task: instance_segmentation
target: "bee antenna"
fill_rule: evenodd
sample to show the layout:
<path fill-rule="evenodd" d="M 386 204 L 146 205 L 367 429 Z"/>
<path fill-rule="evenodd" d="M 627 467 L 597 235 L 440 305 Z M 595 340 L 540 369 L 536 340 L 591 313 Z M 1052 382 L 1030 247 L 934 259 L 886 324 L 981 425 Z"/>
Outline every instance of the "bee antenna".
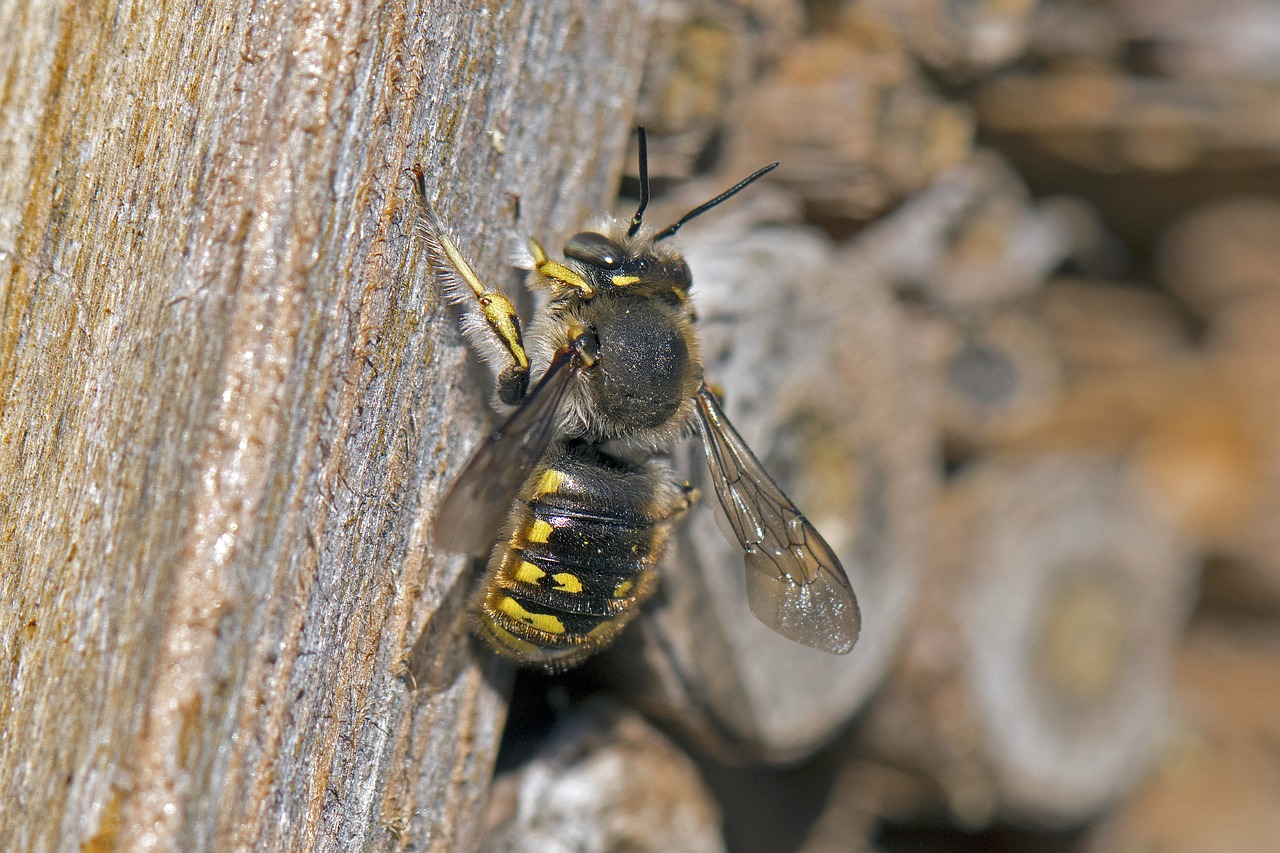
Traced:
<path fill-rule="evenodd" d="M 644 126 L 638 126 L 639 171 L 640 197 L 639 207 L 632 218 L 627 233 L 627 237 L 634 237 L 641 227 L 643 214 L 650 200 L 650 186 L 648 177 L 646 132 Z"/>
<path fill-rule="evenodd" d="M 778 167 L 779 163 L 775 162 L 760 169 L 714 198 L 688 212 L 675 223 L 662 230 L 652 238 L 656 242 L 673 236 L 684 224 L 727 200 L 769 172 Z"/>

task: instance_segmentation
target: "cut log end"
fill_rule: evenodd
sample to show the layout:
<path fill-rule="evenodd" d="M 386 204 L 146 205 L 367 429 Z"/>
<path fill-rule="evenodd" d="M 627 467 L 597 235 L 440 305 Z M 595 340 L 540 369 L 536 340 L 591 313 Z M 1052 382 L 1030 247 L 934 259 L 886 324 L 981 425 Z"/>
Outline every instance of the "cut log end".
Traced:
<path fill-rule="evenodd" d="M 856 646 L 843 656 L 815 650 L 782 637 L 750 614 L 741 549 L 717 528 L 717 510 L 703 505 L 687 519 L 670 552 L 658 605 L 627 641 L 634 653 L 618 661 L 629 695 L 727 759 L 795 760 L 818 747 L 849 719 L 886 671 L 906 623 L 922 553 L 919 507 L 928 501 L 930 477 L 926 424 L 905 388 L 899 319 L 882 284 L 860 264 L 839 264 L 826 241 L 803 229 L 732 229 L 705 233 L 691 244 L 688 257 L 696 277 L 707 375 L 726 388 L 729 415 L 765 466 L 836 552 L 860 601 L 864 620 Z M 690 460 L 696 483 L 705 464 L 696 452 Z M 847 612 L 835 629 L 854 634 L 852 618 Z"/>
<path fill-rule="evenodd" d="M 517 770 L 497 777 L 486 818 L 488 829 L 481 853 L 540 853 L 547 850 L 625 850 L 640 853 L 679 850 L 691 853 L 720 853 L 724 850 L 719 810 L 691 761 L 633 711 L 599 701 L 560 720 L 543 747 Z"/>
<path fill-rule="evenodd" d="M 1043 459 L 1025 467 L 977 470 L 953 487 L 939 550 L 958 549 L 930 581 L 930 589 L 908 658 L 873 717 L 868 743 L 936 779 L 958 819 L 981 826 L 1001 814 L 1054 827 L 1082 820 L 1112 804 L 1136 782 L 1151 759 L 1167 708 L 1169 663 L 1195 591 L 1189 554 L 1170 526 L 1150 508 L 1115 459 L 1078 455 Z M 948 538 L 960 534 L 972 544 Z M 904 701 L 916 710 L 904 714 Z"/>

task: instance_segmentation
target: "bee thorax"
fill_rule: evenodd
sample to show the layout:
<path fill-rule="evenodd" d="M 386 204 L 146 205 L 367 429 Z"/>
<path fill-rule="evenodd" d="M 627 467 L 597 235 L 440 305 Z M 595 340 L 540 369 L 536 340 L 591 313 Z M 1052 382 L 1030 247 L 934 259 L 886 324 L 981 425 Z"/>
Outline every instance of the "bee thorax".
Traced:
<path fill-rule="evenodd" d="M 690 396 L 699 379 L 686 321 L 665 305 L 656 302 L 626 299 L 600 305 L 590 319 L 599 339 L 599 362 L 591 373 L 589 384 L 595 414 L 608 422 L 610 429 L 619 433 L 657 428 L 671 420 Z"/>

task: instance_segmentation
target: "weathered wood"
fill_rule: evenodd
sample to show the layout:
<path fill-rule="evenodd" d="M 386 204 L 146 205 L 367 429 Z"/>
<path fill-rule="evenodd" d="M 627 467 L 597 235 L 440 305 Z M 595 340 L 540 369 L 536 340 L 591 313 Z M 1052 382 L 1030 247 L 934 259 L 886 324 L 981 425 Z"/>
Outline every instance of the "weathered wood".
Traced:
<path fill-rule="evenodd" d="M 637 117 L 650 134 L 649 174 L 655 183 L 667 179 L 683 180 L 694 176 L 709 158 L 714 161 L 720 135 L 734 122 L 736 105 L 775 56 L 798 37 L 803 24 L 803 5 L 795 0 L 752 0 L 744 3 L 727 0 L 695 0 L 661 5 L 648 52 Z"/>
<path fill-rule="evenodd" d="M 1240 544 L 1254 532 L 1262 533 L 1267 555 L 1265 563 L 1273 567 L 1272 585 L 1280 593 L 1280 565 L 1273 556 L 1275 539 L 1272 533 L 1277 487 L 1274 454 L 1248 405 L 1212 387 L 1213 374 L 1206 374 L 1201 381 L 1174 388 L 1132 450 L 1130 463 L 1137 478 L 1157 506 L 1186 533 L 1209 552 L 1226 550 L 1241 554 L 1250 549 Z"/>
<path fill-rule="evenodd" d="M 928 388 L 934 399 L 933 407 L 941 435 L 948 445 L 966 454 L 1015 439 L 1045 422 L 1057 408 L 1062 389 L 1062 367 L 1056 349 L 1042 322 L 1027 310 L 1014 308 L 972 318 L 920 313 L 913 317 L 923 353 L 928 355 Z"/>
<path fill-rule="evenodd" d="M 0 3 L 6 50 L 0 69 L 0 297 L 3 301 L 0 416 L 0 677 L 11 687 L 0 701 L 0 839 L 20 850 L 465 849 L 473 847 L 503 713 L 505 675 L 492 665 L 467 667 L 439 693 L 414 692 L 400 662 L 462 563 L 430 554 L 430 516 L 441 487 L 484 425 L 484 398 L 411 233 L 405 166 L 423 161 L 439 208 L 484 276 L 503 282 L 509 228 L 533 229 L 552 242 L 611 197 L 628 136 L 650 12 L 644 2 L 259 4 Z"/>
<path fill-rule="evenodd" d="M 1166 710 L 1170 661 L 1195 593 L 1191 557 L 1168 524 L 1154 513 L 1114 459 L 1079 454 L 1044 458 L 1021 468 L 977 467 L 950 488 L 932 525 L 937 547 L 906 656 L 874 704 L 862 736 L 870 753 L 932 778 L 958 822 L 980 827 L 1000 815 L 1055 826 L 1083 820 L 1111 805 L 1134 785 L 1151 759 Z"/>
<path fill-rule="evenodd" d="M 1205 344 L 1208 378 L 1239 415 L 1242 451 L 1237 456 L 1249 491 L 1241 496 L 1248 499 L 1230 527 L 1224 528 L 1214 542 L 1229 555 L 1239 559 L 1273 591 L 1280 590 L 1280 526 L 1276 521 L 1280 507 L 1280 434 L 1276 433 L 1280 417 L 1280 361 L 1276 356 L 1276 342 L 1280 337 L 1280 290 L 1238 298 L 1218 311 L 1207 333 Z"/>
<path fill-rule="evenodd" d="M 928 503 L 932 482 L 926 419 L 919 416 L 900 335 L 900 320 L 885 286 L 864 266 L 835 254 L 829 241 L 813 231 L 794 227 L 752 227 L 752 203 L 762 212 L 772 204 L 762 187 L 688 236 L 687 245 L 708 379 L 724 389 L 728 414 L 761 461 L 839 554 L 860 601 L 864 618 L 861 638 L 849 656 L 836 656 L 806 648 L 776 635 L 753 617 L 747 605 L 741 549 L 724 534 L 700 449 L 689 447 L 689 471 L 704 497 L 677 534 L 659 595 L 662 604 L 632 631 L 619 650 L 619 682 L 637 702 L 722 755 L 739 760 L 792 760 L 817 748 L 857 710 L 886 672 L 906 625 L 923 554 L 920 506 Z"/>
<path fill-rule="evenodd" d="M 692 761 L 634 711 L 616 703 L 597 701 L 562 718 L 537 753 L 517 769 L 497 777 L 486 818 L 489 828 L 483 850 L 487 853 L 542 853 L 549 850 L 602 851 L 717 853 L 724 850 L 719 809 Z"/>
<path fill-rule="evenodd" d="M 1027 53 L 1041 62 L 1091 62 L 1102 64 L 1122 60 L 1125 44 L 1126 28 L 1114 4 L 1084 4 L 1069 0 L 1037 0 Z"/>
<path fill-rule="evenodd" d="M 1263 371 L 1220 367 L 1194 347 L 1186 319 L 1176 302 L 1157 291 L 1120 283 L 1059 279 L 1050 283 L 1034 300 L 1035 310 L 1050 330 L 1067 378 L 1056 411 L 1036 428 L 1004 444 L 1003 450 L 1025 457 L 1054 451 L 1086 449 L 1123 456 L 1154 504 L 1187 535 L 1205 547 L 1233 547 L 1249 523 L 1266 530 L 1260 503 L 1268 487 L 1265 432 L 1254 414 L 1266 392 L 1235 393 L 1242 377 L 1264 375 L 1272 359 L 1265 345 L 1251 361 Z"/>
<path fill-rule="evenodd" d="M 885 15 L 900 29 L 916 54 L 926 63 L 953 80 L 970 80 L 1018 58 L 1027 47 L 1038 4 L 1033 0 L 1016 0 L 1009 2 L 982 0 L 870 0 L 862 5 Z"/>
<path fill-rule="evenodd" d="M 1130 282 L 1056 277 L 1034 296 L 1034 310 L 1049 326 L 1071 382 L 1086 382 L 1102 376 L 1167 369 L 1177 371 L 1176 363 L 1194 356 L 1191 332 L 1181 308 L 1168 294 Z"/>
<path fill-rule="evenodd" d="M 1184 302 L 1203 317 L 1210 319 L 1219 311 L 1229 307 L 1232 301 L 1255 295 L 1280 291 L 1280 203 L 1277 199 L 1257 196 L 1225 197 L 1202 206 L 1175 223 L 1162 237 L 1159 258 L 1163 283 Z"/>
<path fill-rule="evenodd" d="M 1015 139 L 1032 141 L 1042 150 L 1089 169 L 1109 174 L 1128 167 L 1166 173 L 1245 163 L 1275 167 L 1280 138 L 1280 103 L 1275 82 L 1199 79 L 1187 81 L 1127 75 L 1119 69 L 1084 65 L 1041 73 L 1007 74 L 984 86 L 975 99 L 980 121 L 988 130 Z"/>
<path fill-rule="evenodd" d="M 1017 450 L 1026 455 L 1073 449 L 1084 449 L 1119 454 L 1131 451 L 1167 409 L 1185 399 L 1203 375 L 1203 361 L 1195 351 L 1177 305 L 1164 294 L 1124 283 L 1057 278 L 1036 295 L 1034 310 L 1049 330 L 1062 363 L 1066 386 L 1053 417 L 1020 443 Z"/>
<path fill-rule="evenodd" d="M 1160 74 L 1188 79 L 1249 80 L 1275 81 L 1280 78 L 1280 14 L 1272 0 L 1231 0 L 1215 6 L 1172 0 L 1116 0 L 1106 4 L 1075 4 L 1078 10 L 1111 6 L 1110 13 L 1121 22 L 1126 40 L 1143 46 L 1144 60 Z"/>
<path fill-rule="evenodd" d="M 929 796 L 921 789 L 929 786 L 918 777 L 891 766 L 865 761 L 845 755 L 835 776 L 825 807 L 798 849 L 803 853 L 880 853 L 884 848 L 874 842 L 880 822 L 884 818 L 909 818 Z"/>

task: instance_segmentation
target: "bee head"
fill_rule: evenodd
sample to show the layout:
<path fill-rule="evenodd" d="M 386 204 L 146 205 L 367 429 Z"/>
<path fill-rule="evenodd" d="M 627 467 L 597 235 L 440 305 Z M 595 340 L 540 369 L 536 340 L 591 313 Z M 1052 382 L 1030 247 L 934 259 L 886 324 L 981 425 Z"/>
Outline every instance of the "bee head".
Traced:
<path fill-rule="evenodd" d="M 692 284 L 691 270 L 683 257 L 676 252 L 654 246 L 652 241 L 635 239 L 629 237 L 617 240 L 599 232 L 581 232 L 570 237 L 564 248 L 564 254 L 567 259 L 577 262 L 599 288 L 626 288 L 638 294 L 656 295 L 676 290 L 687 292 Z"/>
<path fill-rule="evenodd" d="M 649 237 L 639 236 L 644 213 L 650 200 L 650 188 L 647 169 L 647 146 L 645 129 L 641 126 L 638 131 L 640 198 L 639 205 L 624 234 L 620 229 L 616 237 L 594 231 L 579 232 L 568 239 L 564 249 L 564 257 L 578 264 L 597 289 L 626 288 L 638 295 L 659 296 L 670 295 L 674 301 L 681 302 L 693 283 L 690 268 L 681 255 L 657 245 L 675 234 L 684 224 L 722 203 L 779 165 L 774 163 L 762 168 L 719 195 L 688 212 L 677 221 Z"/>

